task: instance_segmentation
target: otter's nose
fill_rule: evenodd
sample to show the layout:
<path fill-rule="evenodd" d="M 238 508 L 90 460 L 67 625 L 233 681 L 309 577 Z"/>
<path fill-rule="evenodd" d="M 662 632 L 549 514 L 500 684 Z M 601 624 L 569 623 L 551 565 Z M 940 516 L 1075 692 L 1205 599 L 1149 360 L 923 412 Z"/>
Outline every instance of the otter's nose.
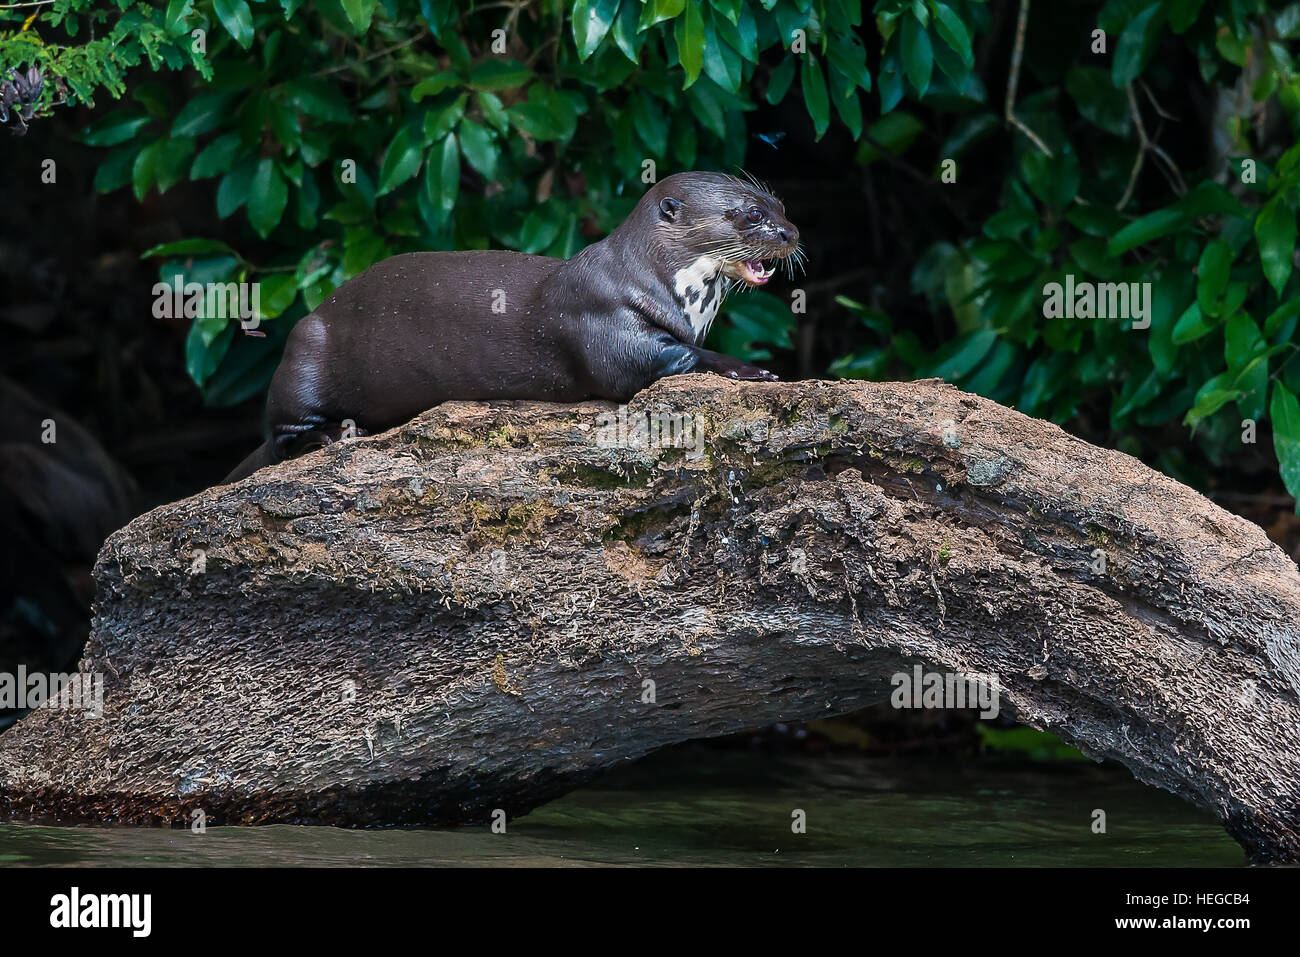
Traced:
<path fill-rule="evenodd" d="M 792 226 L 780 226 L 777 231 L 778 238 L 783 244 L 790 245 L 797 243 L 798 237 L 798 231 Z"/>

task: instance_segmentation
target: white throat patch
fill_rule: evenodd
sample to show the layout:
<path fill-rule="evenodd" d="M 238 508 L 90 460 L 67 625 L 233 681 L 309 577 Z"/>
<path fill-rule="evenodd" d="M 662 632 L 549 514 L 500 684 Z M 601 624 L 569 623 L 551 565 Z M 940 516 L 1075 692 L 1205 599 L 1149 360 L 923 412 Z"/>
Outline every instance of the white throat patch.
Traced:
<path fill-rule="evenodd" d="M 722 263 L 718 260 L 705 256 L 674 273 L 674 290 L 684 303 L 685 314 L 692 326 L 696 343 L 703 342 L 717 313 L 725 290 L 725 281 L 720 272 Z"/>

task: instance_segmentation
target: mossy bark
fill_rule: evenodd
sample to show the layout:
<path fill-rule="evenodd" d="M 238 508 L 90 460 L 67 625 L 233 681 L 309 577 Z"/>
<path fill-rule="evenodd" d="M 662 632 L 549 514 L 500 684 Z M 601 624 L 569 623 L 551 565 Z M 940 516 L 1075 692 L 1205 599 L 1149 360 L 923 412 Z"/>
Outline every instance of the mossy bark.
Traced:
<path fill-rule="evenodd" d="M 632 401 L 631 414 L 688 413 L 704 424 L 702 455 L 679 448 L 603 447 L 598 423 L 609 404 L 448 403 L 385 435 L 349 441 L 142 515 L 108 540 L 97 563 L 95 619 L 82 667 L 107 677 L 104 717 L 41 709 L 0 739 L 0 805 L 11 815 L 78 821 L 179 822 L 201 809 L 209 823 L 317 822 L 348 825 L 485 822 L 495 808 L 518 816 L 612 766 L 676 741 L 854 710 L 888 696 L 890 676 L 913 666 L 997 676 L 1003 708 L 1094 755 L 1124 762 L 1138 778 L 1213 811 L 1256 859 L 1300 860 L 1300 573 L 1259 529 L 1125 454 L 1091 447 L 1053 426 L 936 382 L 746 384 L 688 375 L 661 382 Z"/>

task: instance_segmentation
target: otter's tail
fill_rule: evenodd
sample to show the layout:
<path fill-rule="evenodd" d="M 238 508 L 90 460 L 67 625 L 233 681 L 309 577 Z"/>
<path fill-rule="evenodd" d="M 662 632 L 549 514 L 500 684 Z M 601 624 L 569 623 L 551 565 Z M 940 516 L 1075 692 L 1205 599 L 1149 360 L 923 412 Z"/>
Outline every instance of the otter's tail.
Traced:
<path fill-rule="evenodd" d="M 229 484 L 245 478 L 262 467 L 275 464 L 283 459 L 277 454 L 274 443 L 270 441 L 264 443 L 248 456 L 228 475 L 224 478 L 220 484 Z"/>

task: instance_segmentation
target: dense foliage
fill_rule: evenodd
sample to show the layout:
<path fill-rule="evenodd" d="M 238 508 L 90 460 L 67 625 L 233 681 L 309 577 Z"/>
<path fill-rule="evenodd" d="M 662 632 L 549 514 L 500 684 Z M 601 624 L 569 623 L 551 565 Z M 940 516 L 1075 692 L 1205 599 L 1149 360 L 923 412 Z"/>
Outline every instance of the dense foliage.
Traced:
<path fill-rule="evenodd" d="M 164 278 L 260 280 L 268 341 L 242 336 L 233 318 L 197 315 L 188 339 L 187 368 L 212 404 L 236 403 L 264 387 L 286 328 L 347 278 L 396 251 L 499 246 L 566 257 L 622 220 L 652 173 L 742 166 L 753 140 L 745 118 L 760 103 L 798 102 L 818 140 L 835 124 L 859 142 L 858 165 L 904 162 L 954 191 L 989 183 L 997 202 L 966 234 L 933 244 L 913 265 L 910 289 L 951 320 L 947 343 L 925 342 L 885 309 L 840 296 L 844 318 L 864 324 L 866 346 L 832 364 L 833 373 L 869 377 L 939 375 L 1035 415 L 1068 422 L 1085 403 L 1105 402 L 1115 441 L 1179 475 L 1184 442 L 1155 445 L 1135 437 L 1161 424 L 1182 422 L 1207 460 L 1220 463 L 1255 439 L 1254 423 L 1269 423 L 1285 483 L 1300 494 L 1300 363 L 1295 362 L 1300 285 L 1293 267 L 1300 194 L 1300 82 L 1293 60 L 1300 4 L 1257 0 L 1111 0 L 1103 5 L 917 0 L 731 0 L 527 0 L 461 5 L 450 0 L 174 1 L 164 5 L 56 0 L 36 7 L 0 8 L 0 70 L 37 63 L 48 79 L 35 123 L 58 104 L 117 98 L 84 134 L 86 142 L 106 149 L 97 188 L 164 192 L 183 180 L 212 180 L 216 216 L 240 222 L 237 243 L 201 237 L 152 250 Z M 1084 283 L 1152 283 L 1148 328 L 1131 328 L 1128 317 L 1046 317 L 1045 289 L 1068 278 Z M 714 333 L 723 349 L 756 358 L 787 347 L 798 317 L 775 295 L 739 297 Z M 973 148 L 1002 136 L 1011 160 L 995 169 L 966 167 Z M 1164 104 L 1185 101 L 1191 77 L 1205 109 L 1174 119 Z M 156 77 L 126 73 L 145 61 Z"/>

